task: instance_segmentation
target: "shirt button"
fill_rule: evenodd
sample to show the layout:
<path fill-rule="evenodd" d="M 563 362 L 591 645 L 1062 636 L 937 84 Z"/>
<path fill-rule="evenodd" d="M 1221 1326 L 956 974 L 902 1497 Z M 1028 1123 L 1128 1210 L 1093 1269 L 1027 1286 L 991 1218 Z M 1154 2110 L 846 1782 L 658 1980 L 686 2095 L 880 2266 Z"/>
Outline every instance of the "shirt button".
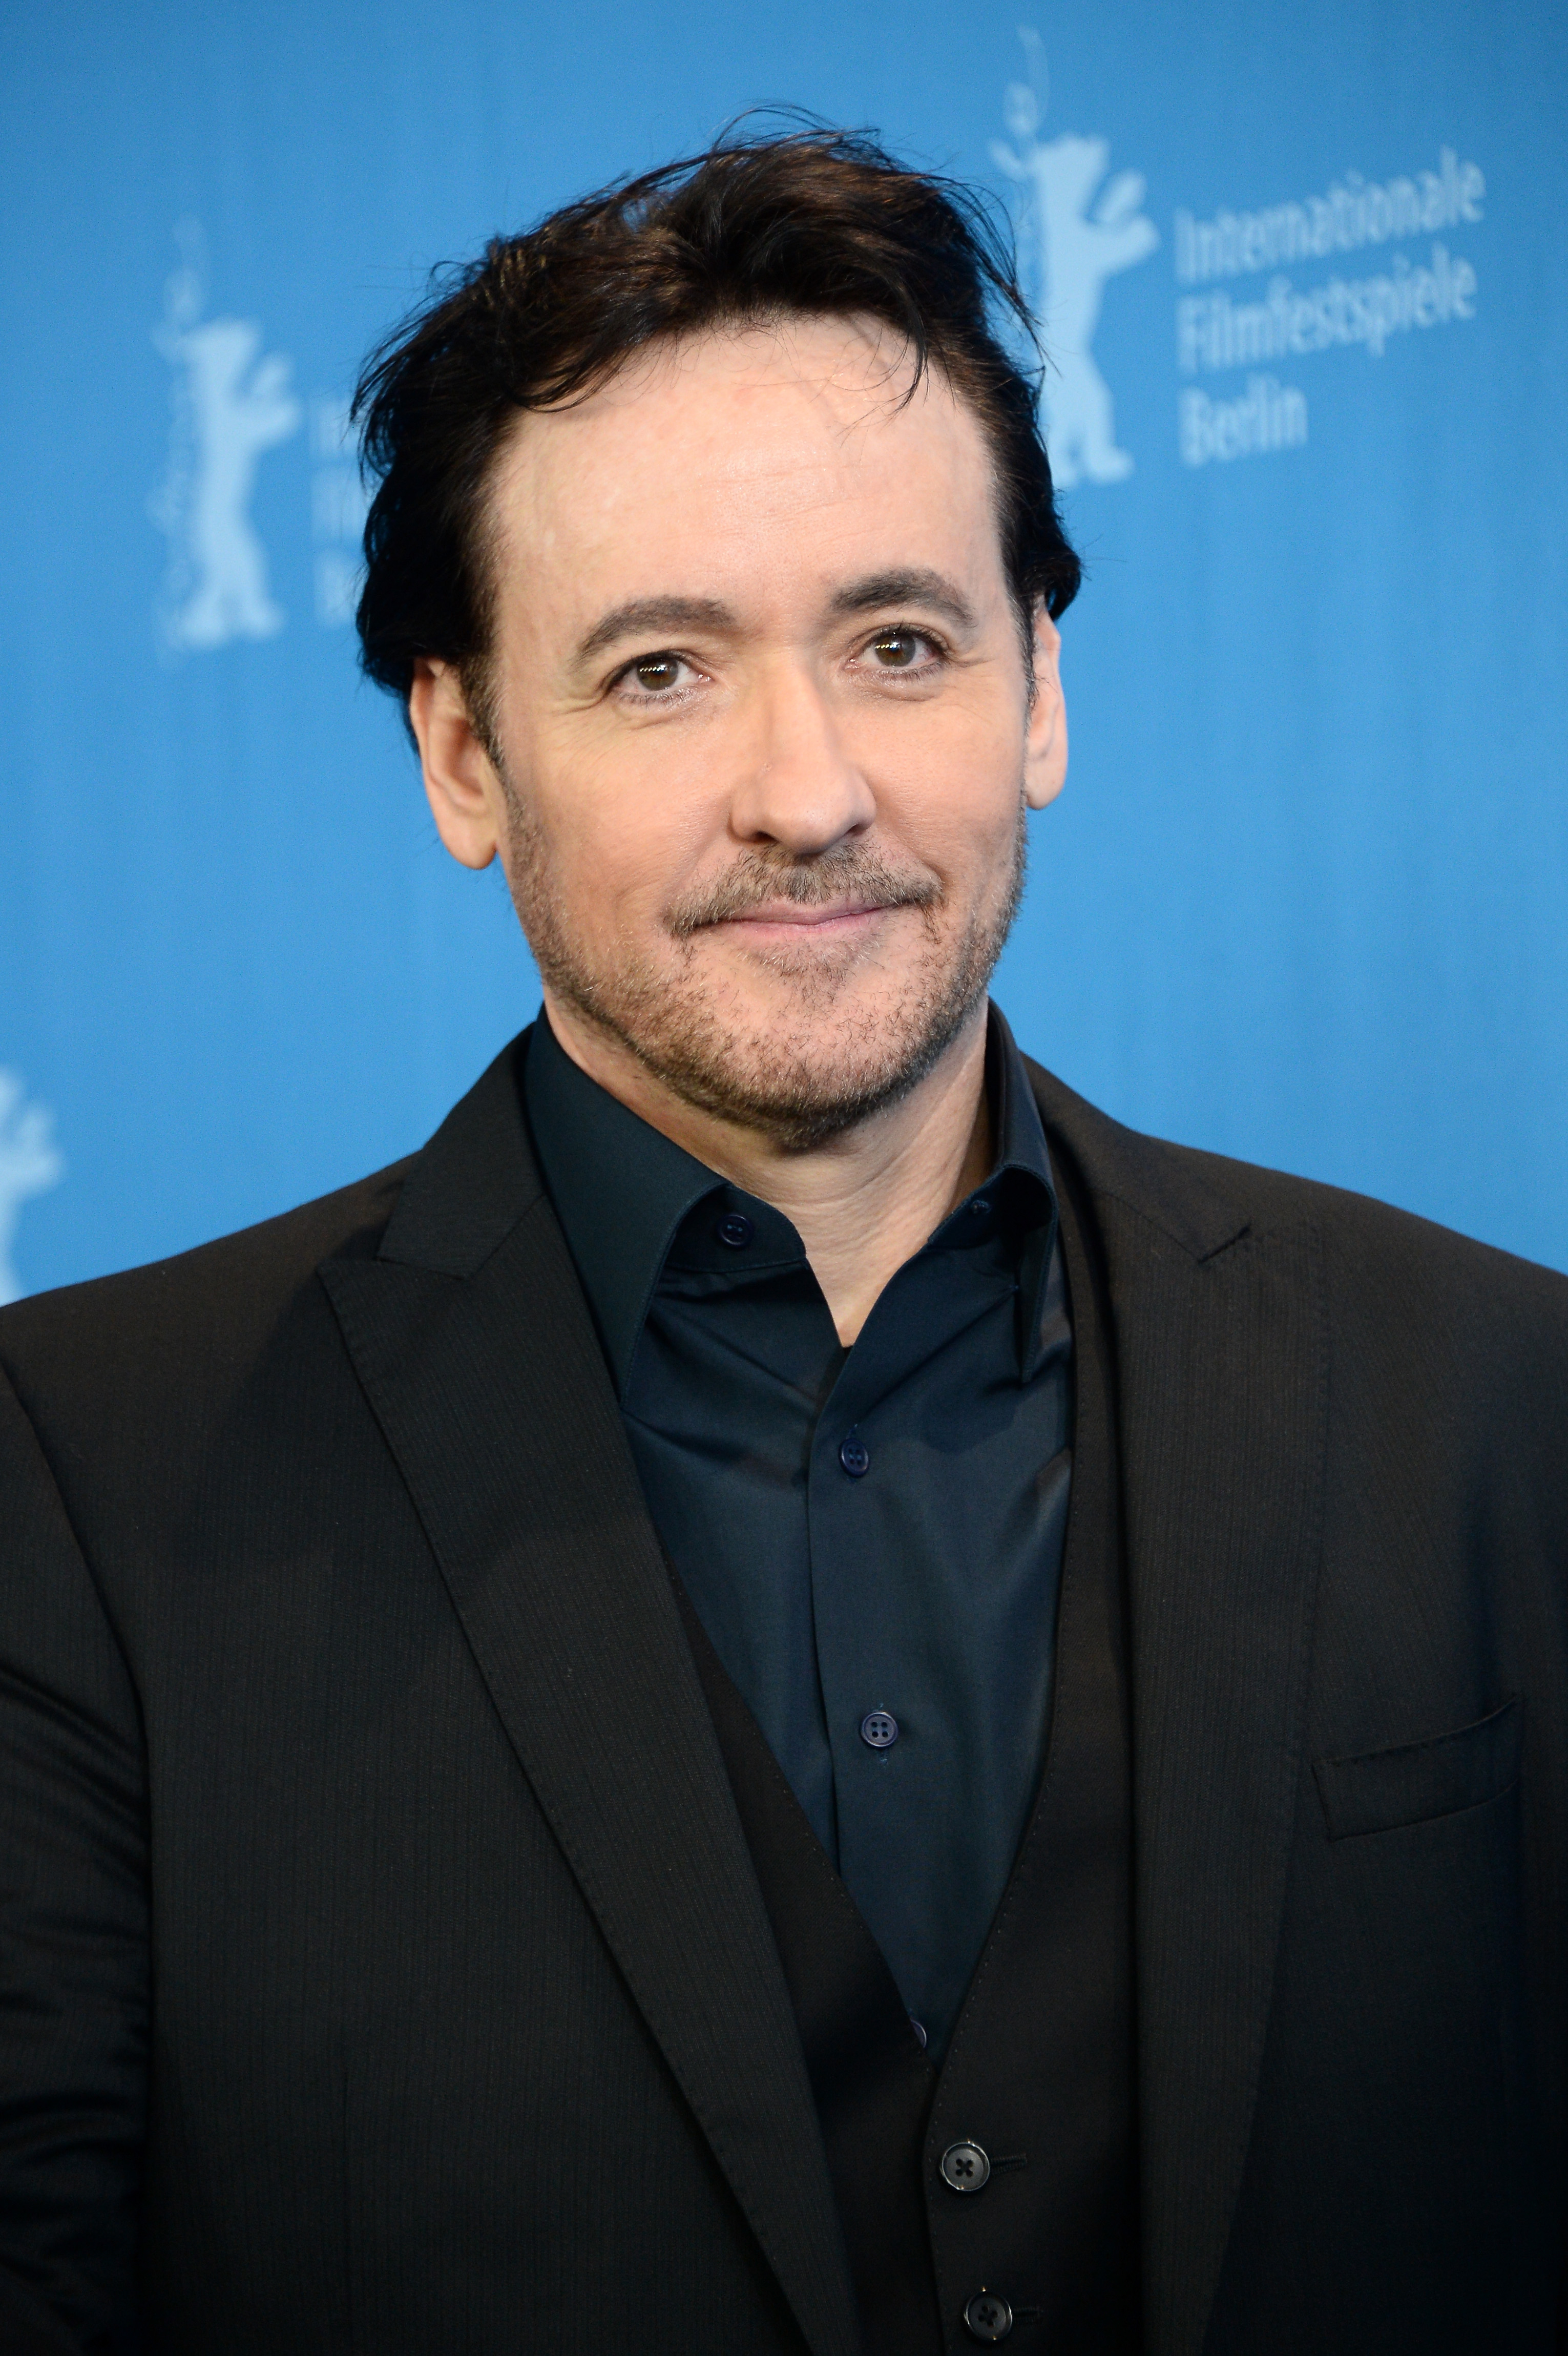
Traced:
<path fill-rule="evenodd" d="M 965 2310 L 965 2320 L 969 2332 L 976 2340 L 987 2343 L 999 2342 L 1009 2334 L 1013 2327 L 1013 2313 L 1007 2300 L 997 2294 L 983 2289 L 970 2299 Z"/>
<path fill-rule="evenodd" d="M 900 1730 L 896 1719 L 884 1709 L 875 1709 L 866 1714 L 860 1724 L 859 1730 L 862 1740 L 874 1750 L 886 1750 L 899 1740 Z"/>
<path fill-rule="evenodd" d="M 984 2148 L 973 2141 L 964 2140 L 952 2145 L 943 2153 L 939 2165 L 941 2177 L 950 2189 L 960 2194 L 977 2192 L 987 2184 L 991 2170 L 988 2157 Z"/>
<path fill-rule="evenodd" d="M 731 1248 L 740 1249 L 748 1246 L 752 1239 L 754 1232 L 753 1223 L 745 1214 L 736 1211 L 730 1211 L 718 1220 L 716 1230 L 719 1240 Z"/>
<path fill-rule="evenodd" d="M 928 2033 L 923 2023 L 912 2015 L 910 2015 L 910 2025 L 922 2049 L 925 2050 L 928 2045 Z"/>
<path fill-rule="evenodd" d="M 840 1444 L 839 1456 L 844 1471 L 853 1479 L 859 1479 L 869 1471 L 870 1460 L 869 1451 L 857 1430 L 851 1430 Z"/>

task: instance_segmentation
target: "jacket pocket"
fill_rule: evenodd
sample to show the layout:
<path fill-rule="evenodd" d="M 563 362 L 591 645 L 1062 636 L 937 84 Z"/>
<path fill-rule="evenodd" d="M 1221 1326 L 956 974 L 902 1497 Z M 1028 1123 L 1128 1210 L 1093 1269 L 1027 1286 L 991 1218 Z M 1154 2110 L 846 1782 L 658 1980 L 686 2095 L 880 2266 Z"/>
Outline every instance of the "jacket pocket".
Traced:
<path fill-rule="evenodd" d="M 1520 1771 L 1523 1710 L 1516 1695 L 1481 1720 L 1424 1741 L 1347 1758 L 1313 1762 L 1330 1839 L 1382 1831 L 1457 1813 L 1499 1797 L 1517 1782 Z"/>

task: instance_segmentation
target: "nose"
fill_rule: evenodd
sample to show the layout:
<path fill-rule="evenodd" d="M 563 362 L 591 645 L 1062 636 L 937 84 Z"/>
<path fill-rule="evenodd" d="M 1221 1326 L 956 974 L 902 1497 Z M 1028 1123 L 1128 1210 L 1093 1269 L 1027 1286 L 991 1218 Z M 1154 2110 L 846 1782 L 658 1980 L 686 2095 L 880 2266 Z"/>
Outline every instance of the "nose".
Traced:
<path fill-rule="evenodd" d="M 869 827 L 877 812 L 869 783 L 849 752 L 822 685 L 807 663 L 781 662 L 753 689 L 750 729 L 731 798 L 731 825 L 738 839 L 752 845 L 774 843 L 799 858 L 819 855 Z"/>

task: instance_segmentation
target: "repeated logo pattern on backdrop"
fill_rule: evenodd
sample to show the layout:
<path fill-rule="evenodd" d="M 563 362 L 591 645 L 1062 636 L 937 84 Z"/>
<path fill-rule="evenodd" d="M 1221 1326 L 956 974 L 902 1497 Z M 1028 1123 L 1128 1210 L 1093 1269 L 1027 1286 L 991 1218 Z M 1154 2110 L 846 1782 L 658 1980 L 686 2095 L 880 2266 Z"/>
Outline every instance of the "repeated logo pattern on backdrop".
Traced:
<path fill-rule="evenodd" d="M 1075 758 L 1069 793 L 1036 826 L 1029 892 L 997 989 L 1028 1048 L 1138 1126 L 1357 1186 L 1568 1266 L 1568 633 L 1563 621 L 1568 473 L 1560 387 L 1568 366 L 1568 20 L 1519 0 L 1323 4 L 1271 18 L 1225 0 L 1194 16 L 1119 0 L 1019 26 L 1011 7 L 908 0 L 896 56 L 843 40 L 842 11 L 801 0 L 789 37 L 698 0 L 696 16 L 598 0 L 569 33 L 534 0 L 383 0 L 374 74 L 339 0 L 126 13 L 83 0 L 92 29 L 63 66 L 35 11 L 4 90 L 13 315 L 28 322 L 28 363 L 0 380 L 0 514 L 28 519 L 0 590 L 24 664 L 23 727 L 1 787 L 19 811 L 0 845 L 0 1297 L 181 1248 L 350 1178 L 413 1147 L 531 1007 L 531 977 L 500 888 L 443 861 L 390 708 L 356 680 L 352 631 L 366 505 L 347 407 L 357 359 L 421 292 L 428 269 L 607 178 L 691 147 L 763 96 L 792 102 L 987 186 L 1010 214 L 1043 348 L 1046 436 L 1089 579 L 1065 630 Z M 91 273 L 71 223 L 95 222 Z"/>

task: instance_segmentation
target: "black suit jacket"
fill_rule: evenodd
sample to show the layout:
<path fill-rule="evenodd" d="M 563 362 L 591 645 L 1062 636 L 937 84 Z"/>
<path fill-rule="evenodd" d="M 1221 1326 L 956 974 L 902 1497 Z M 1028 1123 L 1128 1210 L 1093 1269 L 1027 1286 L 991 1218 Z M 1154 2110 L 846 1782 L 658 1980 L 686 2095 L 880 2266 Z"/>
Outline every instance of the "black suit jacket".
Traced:
<path fill-rule="evenodd" d="M 133 2347 L 199 2356 L 503 2356 L 531 2349 L 853 2356 L 853 2303 L 798 2034 L 722 1762 L 581 1293 L 529 1153 L 510 1050 L 409 1164 L 187 1258 L 14 1306 L 0 1333 L 0 2344 L 9 2356 Z M 1568 1691 L 1568 1282 L 1364 1200 L 1131 1135 L 1037 1072 L 1052 1154 L 1072 1158 L 1098 1222 L 1110 1281 L 1129 1564 L 1144 2294 L 1152 2356 L 1471 2356 L 1557 2346 L 1563 2157 L 1565 1701 Z"/>

